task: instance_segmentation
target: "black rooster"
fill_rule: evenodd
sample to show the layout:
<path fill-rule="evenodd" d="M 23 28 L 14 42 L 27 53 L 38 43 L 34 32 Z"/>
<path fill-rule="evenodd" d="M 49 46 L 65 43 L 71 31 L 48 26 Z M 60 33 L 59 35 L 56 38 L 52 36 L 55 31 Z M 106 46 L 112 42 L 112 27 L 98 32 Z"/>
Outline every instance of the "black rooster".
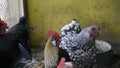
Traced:
<path fill-rule="evenodd" d="M 20 49 L 18 45 L 20 44 L 18 43 L 24 44 L 24 47 L 27 49 L 29 49 L 26 42 L 27 42 L 27 34 L 28 36 L 26 25 L 26 21 L 25 17 L 22 17 L 19 22 L 19 23 L 10 28 L 7 32 L 6 34 L 6 30 L 7 26 L 5 25 L 7 25 L 2 19 L 0 22 L 1 23 L 0 26 L 0 34 L 1 32 L 0 37 L 0 68 L 10 68 L 11 66 L 14 62 L 15 61 L 21 57 L 21 53 Z"/>

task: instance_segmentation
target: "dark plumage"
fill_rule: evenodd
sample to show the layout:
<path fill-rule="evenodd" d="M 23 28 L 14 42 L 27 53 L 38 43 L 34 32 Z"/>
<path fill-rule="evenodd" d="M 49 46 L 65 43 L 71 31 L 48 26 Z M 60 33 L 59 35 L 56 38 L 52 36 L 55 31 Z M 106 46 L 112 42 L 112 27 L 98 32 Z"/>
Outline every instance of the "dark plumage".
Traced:
<path fill-rule="evenodd" d="M 26 50 L 27 48 L 27 51 L 31 52 L 30 48 L 29 47 L 27 41 L 28 43 L 28 32 L 26 18 L 25 17 L 21 17 L 19 21 L 20 22 L 16 24 L 9 29 L 6 34 L 12 36 L 18 40 L 18 42 L 22 44 L 25 48 Z"/>
<path fill-rule="evenodd" d="M 19 41 L 20 43 L 20 39 L 25 41 L 21 41 L 22 44 L 25 44 L 26 47 L 27 42 L 26 44 L 27 38 L 27 31 L 25 23 L 26 24 L 27 23 L 23 21 L 25 21 L 25 18 L 22 19 L 20 19 L 19 23 L 10 28 L 6 34 L 2 35 L 0 35 L 0 68 L 7 68 L 11 66 L 13 62 L 14 64 L 14 61 L 17 61 L 15 60 L 19 58 L 21 54 L 20 50 L 18 46 Z M 23 23 L 24 22 L 24 25 Z"/>
<path fill-rule="evenodd" d="M 59 49 L 58 57 L 59 55 L 58 60 L 59 62 L 62 57 L 66 58 L 67 63 L 69 60 L 70 62 L 70 56 L 68 55 L 68 51 L 67 53 L 64 49 L 60 48 Z"/>
<path fill-rule="evenodd" d="M 18 45 L 17 47 L 18 43 L 17 39 L 13 37 L 10 35 L 6 35 L 8 34 L 5 35 L 1 37 L 0 38 L 0 68 L 8 68 L 19 56 L 19 52 L 20 54 L 19 50 Z"/>

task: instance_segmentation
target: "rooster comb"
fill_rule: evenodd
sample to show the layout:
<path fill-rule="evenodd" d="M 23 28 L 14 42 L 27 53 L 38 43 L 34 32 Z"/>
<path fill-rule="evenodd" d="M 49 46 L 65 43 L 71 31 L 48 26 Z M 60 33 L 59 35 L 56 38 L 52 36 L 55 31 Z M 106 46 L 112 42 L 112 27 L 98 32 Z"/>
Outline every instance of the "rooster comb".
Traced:
<path fill-rule="evenodd" d="M 5 26 L 7 26 L 7 23 L 0 18 L 0 25 Z"/>
<path fill-rule="evenodd" d="M 51 30 L 49 30 L 48 33 L 49 36 L 60 37 L 59 33 L 55 31 Z"/>

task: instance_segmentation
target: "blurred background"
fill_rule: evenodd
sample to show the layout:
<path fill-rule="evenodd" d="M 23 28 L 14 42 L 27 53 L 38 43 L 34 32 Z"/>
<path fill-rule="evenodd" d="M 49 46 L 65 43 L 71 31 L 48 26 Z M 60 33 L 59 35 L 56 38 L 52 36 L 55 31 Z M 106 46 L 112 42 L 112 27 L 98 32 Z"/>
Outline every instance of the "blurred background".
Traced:
<path fill-rule="evenodd" d="M 27 18 L 27 22 L 29 34 L 29 42 L 30 46 L 34 47 L 38 47 L 45 44 L 48 38 L 47 33 L 48 30 L 55 30 L 59 32 L 63 26 L 71 22 L 73 20 L 71 19 L 76 19 L 79 23 L 82 28 L 92 25 L 98 25 L 101 29 L 100 40 L 103 40 L 108 42 L 112 44 L 112 49 L 114 49 L 116 53 L 120 54 L 120 32 L 120 0 L 0 0 L 0 18 L 1 18 L 6 21 L 9 27 L 11 27 L 15 24 L 18 23 L 20 17 L 24 16 Z M 120 63 L 116 63 L 117 67 L 113 67 L 115 68 L 120 67 L 119 64 Z M 105 68 L 103 67 L 99 66 L 95 68 Z M 37 50 L 41 50 L 44 49 L 43 47 L 41 48 Z M 110 68 L 109 66 L 108 64 L 108 68 Z"/>
<path fill-rule="evenodd" d="M 0 18 L 1 18 L 7 22 L 9 27 L 13 26 L 14 24 L 18 22 L 20 17 L 25 16 L 27 17 L 30 35 L 29 37 L 30 41 L 30 44 L 34 46 L 42 45 L 46 42 L 47 36 L 47 31 L 52 29 L 57 31 L 60 32 L 60 29 L 66 24 L 70 23 L 72 20 L 73 19 L 77 19 L 82 28 L 91 25 L 98 25 L 101 29 L 101 35 L 99 39 L 100 39 L 113 43 L 119 44 L 120 40 L 120 4 L 120 0 L 28 0 L 0 0 Z"/>
<path fill-rule="evenodd" d="M 99 39 L 100 39 L 113 43 L 119 43 L 120 41 L 120 4 L 120 0 L 34 0 L 35 1 L 31 0 L 27 1 L 27 12 L 29 28 L 30 32 L 30 36 L 31 44 L 35 46 L 39 45 L 40 44 L 44 44 L 44 40 L 45 42 L 47 38 L 47 31 L 51 29 L 60 32 L 60 29 L 66 24 L 70 23 L 72 20 L 73 19 L 77 19 L 77 20 L 81 26 L 83 28 L 90 25 L 98 25 L 101 29 L 101 34 Z"/>

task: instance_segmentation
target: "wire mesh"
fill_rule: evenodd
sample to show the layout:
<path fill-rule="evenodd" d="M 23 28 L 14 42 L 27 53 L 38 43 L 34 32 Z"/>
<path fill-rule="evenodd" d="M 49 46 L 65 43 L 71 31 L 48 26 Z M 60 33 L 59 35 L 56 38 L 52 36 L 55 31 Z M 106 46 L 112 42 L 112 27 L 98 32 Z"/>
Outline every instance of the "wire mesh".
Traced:
<path fill-rule="evenodd" d="M 18 23 L 20 17 L 23 16 L 24 16 L 23 9 L 23 0 L 0 0 L 0 18 L 7 22 L 8 26 L 10 27 L 17 23 Z"/>

